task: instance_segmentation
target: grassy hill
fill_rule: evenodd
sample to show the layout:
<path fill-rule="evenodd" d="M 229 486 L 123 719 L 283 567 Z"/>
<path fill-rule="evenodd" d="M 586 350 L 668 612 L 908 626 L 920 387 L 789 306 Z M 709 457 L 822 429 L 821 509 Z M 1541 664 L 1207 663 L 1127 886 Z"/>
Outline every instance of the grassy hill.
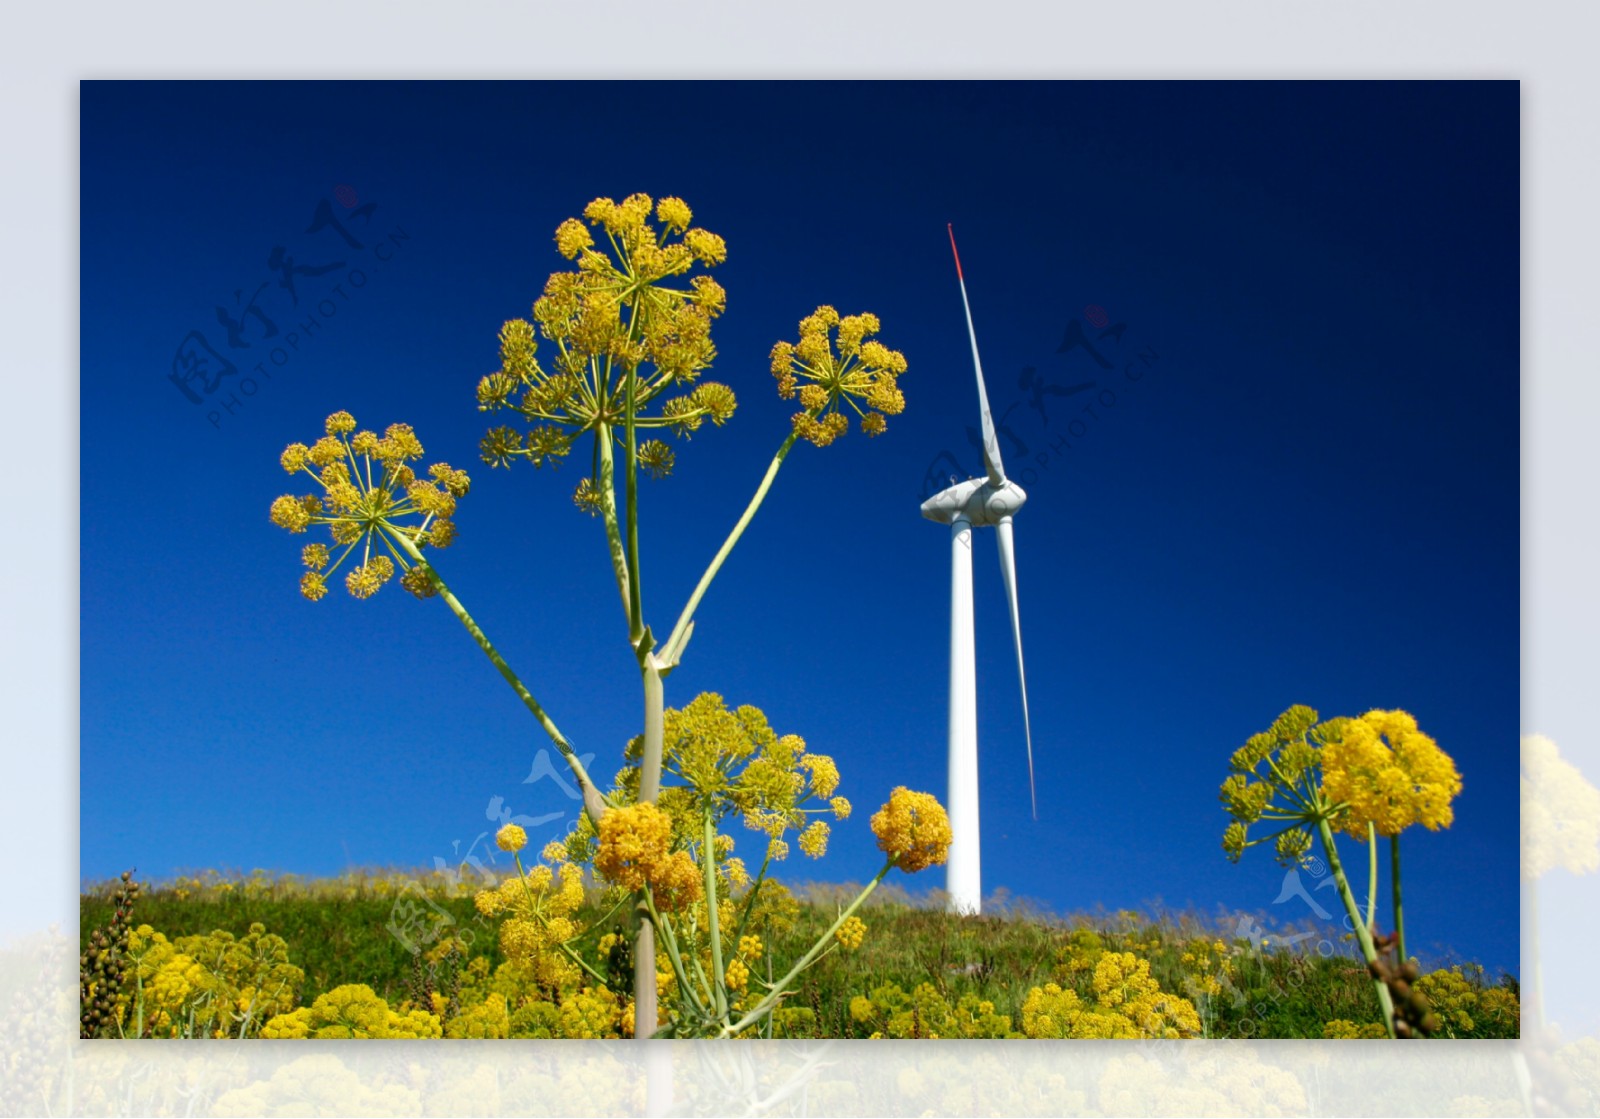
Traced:
<path fill-rule="evenodd" d="M 1166 992 L 1192 1002 L 1205 1037 L 1321 1038 L 1370 1032 L 1380 1021 L 1370 979 L 1352 944 L 1313 937 L 1285 946 L 1283 929 L 1264 936 L 1259 922 L 1229 921 L 1229 928 L 1191 914 L 1150 916 L 1131 913 L 1065 918 L 1006 903 L 979 917 L 954 916 L 939 908 L 937 895 L 919 899 L 885 887 L 861 913 L 869 930 L 858 951 L 832 951 L 804 975 L 786 1020 L 790 1037 L 926 1036 L 940 1020 L 948 1030 L 962 1001 L 989 1024 L 962 1029 L 1020 1030 L 1030 992 L 1053 983 L 1088 1002 L 1111 999 L 1095 966 L 1107 953 L 1130 954 Z M 381 871 L 307 883 L 292 876 L 194 876 L 150 888 L 135 902 L 133 919 L 173 938 L 222 930 L 242 937 L 256 922 L 288 942 L 290 962 L 304 970 L 301 1005 L 344 984 L 366 984 L 396 1007 L 448 985 L 476 957 L 480 976 L 504 963 L 494 923 L 476 912 L 470 883 L 445 881 L 431 872 Z M 1515 1037 L 1516 980 L 1505 975 L 1496 979 L 1469 965 L 1439 972 L 1430 982 L 1449 1037 Z M 849 887 L 797 887 L 795 902 L 766 932 L 766 946 L 780 970 L 830 926 Z M 110 918 L 109 887 L 88 888 L 81 899 L 81 929 L 86 938 Z M 449 935 L 463 944 L 444 972 L 427 957 Z M 615 916 L 580 943 L 591 948 L 602 933 L 621 929 Z M 593 909 L 582 914 L 589 924 L 604 915 Z"/>

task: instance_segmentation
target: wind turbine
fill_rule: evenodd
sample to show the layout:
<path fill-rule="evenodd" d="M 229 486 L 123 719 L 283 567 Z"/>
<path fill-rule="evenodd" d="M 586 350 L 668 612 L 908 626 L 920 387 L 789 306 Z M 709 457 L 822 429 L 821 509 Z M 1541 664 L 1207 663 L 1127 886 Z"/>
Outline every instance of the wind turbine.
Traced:
<path fill-rule="evenodd" d="M 947 862 L 947 889 L 950 911 L 974 915 L 981 909 L 981 888 L 975 655 L 971 558 L 973 529 L 992 526 L 996 531 L 1001 571 L 1007 593 L 1021 684 L 1033 816 L 1038 819 L 1014 560 L 1013 517 L 1027 499 L 1023 489 L 1005 477 L 986 392 L 971 314 L 952 226 L 950 238 L 963 299 L 976 376 L 986 476 L 956 483 L 925 501 L 921 507 L 923 517 L 951 526 L 952 556 L 950 674 L 949 685 L 949 812 L 953 838 Z"/>

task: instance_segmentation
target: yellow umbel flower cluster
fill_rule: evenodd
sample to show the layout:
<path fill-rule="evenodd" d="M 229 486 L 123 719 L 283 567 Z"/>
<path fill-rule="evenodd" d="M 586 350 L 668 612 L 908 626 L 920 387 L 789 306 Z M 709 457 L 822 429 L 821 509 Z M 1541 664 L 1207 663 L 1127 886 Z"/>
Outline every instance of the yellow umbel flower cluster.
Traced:
<path fill-rule="evenodd" d="M 582 867 L 569 862 L 557 861 L 555 866 L 535 865 L 524 873 L 519 862 L 519 872 L 490 889 L 481 890 L 475 897 L 475 906 L 486 917 L 504 917 L 500 926 L 500 945 L 508 959 L 524 963 L 548 989 L 559 989 L 577 982 L 579 970 L 562 948 L 586 931 L 575 917 L 586 900 Z"/>
<path fill-rule="evenodd" d="M 402 1013 L 391 1009 L 386 1001 L 365 984 L 347 984 L 318 997 L 313 1004 L 272 1018 L 262 1029 L 261 1037 L 271 1039 L 374 1039 L 441 1038 L 442 1032 L 438 1015 L 415 1008 Z"/>
<path fill-rule="evenodd" d="M 1224 942 L 1220 939 L 1208 940 L 1202 937 L 1191 941 L 1178 960 L 1183 973 L 1184 989 L 1191 995 L 1215 996 L 1222 992 L 1225 984 L 1230 983 L 1235 972 L 1235 963 Z"/>
<path fill-rule="evenodd" d="M 843 922 L 834 934 L 837 941 L 841 947 L 847 950 L 854 950 L 859 948 L 863 942 L 867 931 L 867 926 L 860 918 L 852 915 Z"/>
<path fill-rule="evenodd" d="M 130 931 L 128 945 L 130 978 L 118 992 L 115 1013 L 127 1036 L 220 1038 L 254 1036 L 269 1017 L 293 1008 L 304 980 L 303 970 L 289 963 L 287 943 L 255 922 L 245 936 L 237 938 L 224 930 L 170 939 L 147 924 Z"/>
<path fill-rule="evenodd" d="M 1462 781 L 1451 758 L 1427 735 L 1418 730 L 1415 718 L 1403 711 L 1372 710 L 1358 719 L 1344 720 L 1338 734 L 1330 734 L 1321 751 L 1322 789 L 1331 801 L 1348 805 L 1333 823 L 1351 836 L 1365 839 L 1369 822 L 1381 836 L 1393 836 L 1415 822 L 1433 831 L 1452 824 L 1451 799 L 1461 791 Z"/>
<path fill-rule="evenodd" d="M 1469 1037 L 1479 1034 L 1491 1037 L 1506 1036 L 1516 1033 L 1522 1008 L 1517 993 L 1507 986 L 1486 986 L 1482 981 L 1481 969 L 1469 979 L 1460 965 L 1447 969 L 1440 969 L 1421 976 L 1415 983 L 1415 990 L 1426 999 L 1440 1020 L 1441 1032 L 1450 1037 Z"/>
<path fill-rule="evenodd" d="M 994 1003 L 971 993 L 964 994 L 953 1006 L 932 984 L 922 983 L 909 994 L 893 982 L 872 989 L 869 996 L 855 996 L 849 1003 L 850 1014 L 855 1023 L 875 1027 L 871 1039 L 992 1039 L 1021 1036 L 1013 1031 L 1010 1016 L 997 1013 Z"/>
<path fill-rule="evenodd" d="M 787 856 L 790 845 L 784 837 L 791 830 L 798 831 L 798 847 L 807 857 L 823 858 L 830 835 L 829 824 L 814 816 L 848 817 L 852 806 L 844 797 L 835 795 L 841 779 L 837 765 L 830 756 L 810 752 L 800 735 L 778 735 L 759 708 L 747 705 L 731 710 L 719 693 L 701 693 L 681 709 L 667 709 L 664 714 L 663 770 L 682 778 L 685 784 L 662 789 L 659 804 L 675 820 L 674 848 L 701 841 L 702 821 L 708 813 L 715 825 L 737 813 L 746 827 L 768 836 L 767 857 L 776 862 Z M 626 796 L 636 796 L 643 737 L 630 741 L 625 757 L 631 764 L 618 774 L 617 787 Z M 730 866 L 733 841 L 720 835 L 716 855 L 722 867 Z M 727 872 L 737 878 L 747 877 L 742 862 Z"/>
<path fill-rule="evenodd" d="M 532 426 L 525 433 L 505 425 L 486 434 L 480 448 L 484 461 L 499 467 L 521 458 L 538 467 L 567 456 L 576 437 L 603 424 L 617 431 L 630 414 L 635 429 L 664 429 L 685 437 L 708 421 L 721 426 L 736 410 L 735 394 L 725 384 L 694 383 L 715 357 L 710 325 L 726 308 L 726 292 L 707 274 L 694 275 L 680 286 L 668 282 L 700 266 L 708 269 L 726 260 L 723 238 L 690 224 L 693 213 L 681 199 L 634 194 L 619 203 L 603 197 L 585 207 L 584 220 L 569 218 L 556 229 L 556 247 L 578 270 L 552 274 L 532 309 L 532 320 L 512 319 L 500 330 L 500 368 L 481 379 L 476 393 L 481 411 L 511 410 Z M 665 443 L 649 439 L 638 448 L 639 463 L 655 478 L 670 473 L 676 456 Z M 539 337 L 556 346 L 548 368 L 538 360 Z M 593 507 L 594 479 L 578 493 L 579 507 Z"/>
<path fill-rule="evenodd" d="M 903 786 L 894 789 L 889 800 L 871 819 L 871 827 L 878 840 L 879 849 L 887 853 L 895 866 L 911 874 L 932 865 L 942 865 L 946 860 L 952 839 L 951 827 L 945 810 L 931 794 L 912 791 Z"/>
<path fill-rule="evenodd" d="M 324 436 L 311 445 L 293 443 L 280 455 L 280 464 L 288 474 L 308 474 L 322 489 L 322 495 L 282 495 L 269 508 L 272 522 L 292 533 L 302 533 L 312 526 L 327 525 L 338 554 L 336 558 L 327 544 L 313 543 L 303 548 L 301 558 L 307 569 L 299 583 L 303 596 L 314 602 L 327 595 L 329 577 L 361 549 L 344 582 L 353 598 L 370 598 L 400 570 L 402 586 L 421 599 L 438 593 L 427 567 L 414 563 L 402 539 L 413 548 L 450 546 L 456 536 L 454 517 L 457 501 L 470 489 L 469 475 L 442 462 L 429 467 L 427 479 L 420 479 L 410 464 L 425 454 L 410 425 L 390 424 L 382 438 L 370 430 L 357 431 L 355 418 L 342 411 L 327 417 Z"/>
<path fill-rule="evenodd" d="M 1158 982 L 1150 974 L 1150 962 L 1126 952 L 1103 952 L 1094 966 L 1091 987 L 1093 1002 L 1085 1002 L 1075 990 L 1051 983 L 1030 991 L 1022 1007 L 1022 1028 L 1029 1038 L 1179 1038 L 1196 1036 L 1202 1030 L 1199 1016 L 1190 1000 L 1162 991 Z"/>
<path fill-rule="evenodd" d="M 629 891 L 650 887 L 658 908 L 676 911 L 694 902 L 704 895 L 700 872 L 687 851 L 672 851 L 672 818 L 653 804 L 643 803 L 609 809 L 602 817 L 599 826 L 599 844 L 595 859 L 595 871 L 615 885 Z"/>
<path fill-rule="evenodd" d="M 901 414 L 906 402 L 897 380 L 907 369 L 905 356 L 868 337 L 880 331 L 879 318 L 869 313 L 841 317 L 832 306 L 823 305 L 800 321 L 798 343 L 778 342 L 771 353 L 771 369 L 782 399 L 798 399 L 802 409 L 793 416 L 794 431 L 817 446 L 826 446 L 848 431 L 849 421 L 841 406 L 847 406 L 861 418 L 862 431 L 873 437 L 886 429 L 885 416 Z"/>

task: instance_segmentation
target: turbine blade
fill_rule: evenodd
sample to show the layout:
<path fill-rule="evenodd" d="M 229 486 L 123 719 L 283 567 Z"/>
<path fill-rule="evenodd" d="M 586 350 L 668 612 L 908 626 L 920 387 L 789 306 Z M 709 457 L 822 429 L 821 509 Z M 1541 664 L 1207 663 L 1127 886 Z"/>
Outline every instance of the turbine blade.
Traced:
<path fill-rule="evenodd" d="M 1006 482 L 991 412 L 988 401 L 968 298 L 964 283 L 964 278 L 953 233 L 953 225 L 947 225 L 958 275 L 974 361 L 981 417 L 981 426 L 986 473 L 991 483 L 997 487 Z"/>
<path fill-rule="evenodd" d="M 1001 570 L 1009 602 L 1011 621 L 1017 657 L 1025 726 L 1030 787 L 1030 796 L 1034 819 L 1038 819 L 1031 741 L 1031 722 L 1029 714 L 1024 661 L 1023 655 L 1014 558 L 1013 519 L 1008 516 L 1000 519 L 995 528 L 999 549 Z"/>

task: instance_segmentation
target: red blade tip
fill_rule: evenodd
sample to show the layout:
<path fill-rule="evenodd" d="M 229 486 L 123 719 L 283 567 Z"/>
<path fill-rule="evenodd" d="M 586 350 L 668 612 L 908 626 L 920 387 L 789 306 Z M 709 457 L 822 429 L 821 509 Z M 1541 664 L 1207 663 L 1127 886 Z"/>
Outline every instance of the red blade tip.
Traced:
<path fill-rule="evenodd" d="M 964 278 L 953 232 L 953 223 L 947 223 L 947 228 L 950 238 L 959 280 L 964 282 Z"/>

